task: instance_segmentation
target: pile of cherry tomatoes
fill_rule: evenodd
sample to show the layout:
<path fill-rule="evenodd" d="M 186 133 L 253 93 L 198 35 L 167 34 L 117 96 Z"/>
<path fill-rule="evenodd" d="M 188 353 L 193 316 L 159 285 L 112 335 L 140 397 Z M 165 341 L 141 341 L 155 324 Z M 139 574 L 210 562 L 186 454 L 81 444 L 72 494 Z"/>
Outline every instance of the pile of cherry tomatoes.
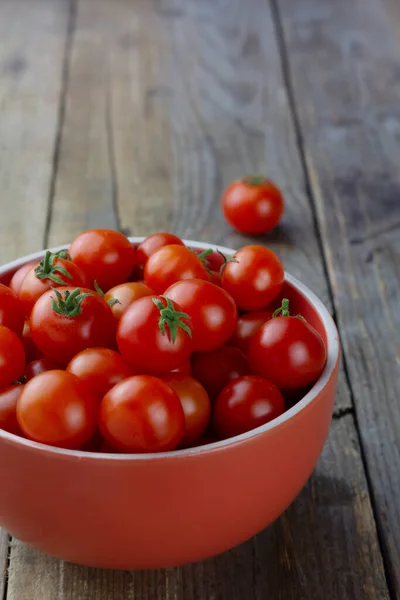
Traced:
<path fill-rule="evenodd" d="M 286 396 L 308 388 L 321 375 L 326 359 L 325 346 L 319 333 L 299 316 L 290 316 L 289 299 L 279 300 L 285 272 L 278 257 L 269 249 L 256 245 L 244 246 L 230 258 L 212 250 L 201 251 L 187 247 L 181 239 L 169 233 L 154 233 L 136 247 L 122 234 L 114 230 L 96 229 L 81 233 L 66 250 L 56 253 L 47 252 L 40 262 L 26 264 L 15 272 L 7 286 L 0 283 L 0 428 L 35 441 L 58 447 L 90 451 L 139 453 L 167 451 L 201 445 L 240 434 L 266 423 L 284 413 Z"/>

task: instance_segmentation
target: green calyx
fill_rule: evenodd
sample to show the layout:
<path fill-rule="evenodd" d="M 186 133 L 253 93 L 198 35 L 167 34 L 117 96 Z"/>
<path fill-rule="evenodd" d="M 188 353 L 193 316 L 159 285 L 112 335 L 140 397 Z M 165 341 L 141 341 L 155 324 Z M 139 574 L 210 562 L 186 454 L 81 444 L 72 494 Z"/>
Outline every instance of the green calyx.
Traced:
<path fill-rule="evenodd" d="M 289 300 L 285 298 L 282 301 L 282 305 L 278 309 L 274 311 L 273 316 L 272 318 L 279 317 L 288 317 L 293 316 L 297 318 L 306 322 L 305 318 L 301 315 L 292 315 L 290 314 L 289 305 Z"/>
<path fill-rule="evenodd" d="M 57 299 L 51 297 L 53 311 L 58 314 L 69 317 L 74 317 L 80 315 L 82 311 L 81 306 L 83 299 L 94 294 L 87 293 L 81 293 L 78 287 L 71 292 L 67 290 L 64 293 L 64 299 L 59 290 L 53 289 Z"/>
<path fill-rule="evenodd" d="M 35 274 L 38 279 L 42 280 L 49 279 L 53 282 L 59 285 L 65 285 L 65 281 L 57 274 L 61 274 L 68 279 L 72 279 L 72 276 L 67 269 L 63 266 L 58 264 L 54 264 L 56 259 L 61 257 L 57 254 L 54 254 L 49 251 L 47 251 L 44 258 L 42 260 L 35 268 Z"/>
<path fill-rule="evenodd" d="M 104 298 L 105 294 L 104 293 L 98 284 L 96 280 L 94 282 L 94 286 L 95 290 L 98 294 Z M 115 298 L 112 298 L 108 300 L 107 303 L 110 307 L 114 306 L 116 304 L 120 304 L 120 302 L 119 300 Z"/>
<path fill-rule="evenodd" d="M 55 255 L 56 257 L 70 261 L 72 261 L 71 257 L 67 249 L 63 249 L 55 253 Z"/>
<path fill-rule="evenodd" d="M 177 336 L 178 329 L 181 329 L 187 333 L 191 339 L 192 333 L 190 329 L 181 319 L 190 319 L 189 315 L 185 313 L 177 311 L 174 307 L 171 300 L 163 296 L 160 297 L 166 302 L 166 306 L 160 298 L 153 298 L 153 302 L 159 311 L 160 312 L 159 327 L 162 335 L 166 335 L 168 328 L 169 337 L 174 344 Z"/>
<path fill-rule="evenodd" d="M 268 182 L 268 181 L 264 176 L 260 175 L 252 175 L 250 176 L 244 177 L 242 181 L 248 185 L 253 186 L 259 186 L 264 184 Z"/>

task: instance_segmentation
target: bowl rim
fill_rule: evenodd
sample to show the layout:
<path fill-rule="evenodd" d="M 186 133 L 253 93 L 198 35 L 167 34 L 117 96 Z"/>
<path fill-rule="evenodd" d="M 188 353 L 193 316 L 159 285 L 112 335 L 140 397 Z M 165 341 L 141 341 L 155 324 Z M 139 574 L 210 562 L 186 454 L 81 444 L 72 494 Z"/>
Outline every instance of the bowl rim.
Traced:
<path fill-rule="evenodd" d="M 319 378 L 303 398 L 281 415 L 269 422 L 245 433 L 223 440 L 200 446 L 157 453 L 146 453 L 118 454 L 65 449 L 47 445 L 27 439 L 0 429 L 0 437 L 12 443 L 30 448 L 36 451 L 58 455 L 61 457 L 99 461 L 109 460 L 116 461 L 152 461 L 166 459 L 173 459 L 178 460 L 195 455 L 221 450 L 259 436 L 280 426 L 308 407 L 319 395 L 326 386 L 331 378 L 338 362 L 340 353 L 339 334 L 335 323 L 327 308 L 314 292 L 296 278 L 285 271 L 285 280 L 292 285 L 314 306 L 320 317 L 327 335 L 327 359 L 324 369 Z M 43 257 L 47 250 L 41 250 L 0 266 L 0 277 L 7 271 L 18 269 L 26 263 Z M 227 256 L 233 255 L 237 250 L 223 246 L 192 240 L 182 239 L 187 246 L 205 250 L 210 248 Z M 138 244 L 146 237 L 127 237 L 131 243 Z M 64 244 L 50 249 L 53 253 L 68 248 L 69 244 Z"/>

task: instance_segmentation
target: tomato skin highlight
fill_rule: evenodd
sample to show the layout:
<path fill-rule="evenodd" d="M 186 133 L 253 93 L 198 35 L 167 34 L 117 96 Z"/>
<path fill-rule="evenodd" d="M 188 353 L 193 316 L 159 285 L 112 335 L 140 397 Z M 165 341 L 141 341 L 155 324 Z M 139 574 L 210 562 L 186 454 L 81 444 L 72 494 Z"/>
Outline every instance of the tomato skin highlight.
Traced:
<path fill-rule="evenodd" d="M 113 350 L 106 348 L 88 348 L 75 355 L 68 365 L 66 370 L 74 374 L 89 387 L 100 401 L 110 389 L 120 381 L 134 374 L 122 356 Z"/>
<path fill-rule="evenodd" d="M 85 231 L 76 237 L 69 248 L 69 252 L 73 262 L 79 266 L 85 273 L 91 286 L 96 282 L 101 289 L 105 292 L 111 288 L 128 280 L 134 268 L 136 250 L 122 233 L 109 229 L 92 229 Z"/>
<path fill-rule="evenodd" d="M 223 194 L 221 204 L 224 216 L 231 226 L 240 232 L 252 235 L 259 235 L 267 232 L 273 229 L 279 222 L 282 216 L 284 208 L 284 202 L 283 197 L 279 189 L 270 181 L 263 177 L 254 176 L 245 178 L 231 183 Z"/>
<path fill-rule="evenodd" d="M 166 290 L 165 295 L 179 304 L 184 312 L 190 316 L 193 328 L 193 350 L 197 352 L 212 350 L 226 343 L 231 336 L 235 328 L 237 320 L 237 308 L 231 296 L 224 290 L 208 281 L 196 279 L 179 281 Z"/>
<path fill-rule="evenodd" d="M 16 412 L 18 399 L 24 388 L 24 384 L 14 384 L 0 390 L 0 428 L 10 433 L 22 436 L 23 434 L 18 422 Z"/>
<path fill-rule="evenodd" d="M 261 326 L 251 340 L 248 350 L 249 362 L 253 372 L 268 379 L 282 390 L 293 390 L 303 388 L 316 381 L 323 369 L 326 361 L 326 351 L 324 343 L 319 333 L 310 325 L 300 318 L 293 316 L 275 317 Z"/>
<path fill-rule="evenodd" d="M 23 280 L 28 272 L 39 264 L 39 261 L 30 261 L 22 266 L 15 272 L 10 281 L 9 286 L 12 291 L 18 296 L 22 285 Z"/>
<path fill-rule="evenodd" d="M 177 245 L 168 245 L 162 247 L 149 257 L 144 270 L 144 277 L 146 284 L 158 294 L 164 293 L 166 289 L 176 282 L 181 280 L 197 278 L 207 280 L 208 278 L 208 273 L 200 258 L 193 252 L 185 246 Z"/>
<path fill-rule="evenodd" d="M 147 373 L 167 373 L 180 366 L 188 360 L 193 348 L 192 335 L 193 331 L 190 319 L 181 319 L 185 326 L 189 328 L 190 334 L 180 328 L 177 329 L 175 342 L 171 338 L 170 331 L 167 326 L 164 335 L 160 328 L 160 311 L 155 304 L 154 300 L 162 303 L 165 308 L 167 302 L 163 296 L 147 296 L 137 300 L 129 306 L 120 319 L 117 330 L 117 342 L 119 350 L 128 363 L 137 371 Z M 181 306 L 173 302 L 173 308 L 177 311 L 182 312 Z"/>
<path fill-rule="evenodd" d="M 96 398 L 76 376 L 65 371 L 54 370 L 39 374 L 27 383 L 17 402 L 17 419 L 22 430 L 28 438 L 37 442 L 68 449 L 77 449 L 90 439 L 96 430 L 98 405 Z"/>
<path fill-rule="evenodd" d="M 181 448 L 189 447 L 196 442 L 205 432 L 209 423 L 211 411 L 211 406 L 209 397 L 205 389 L 200 382 L 190 376 L 173 373 L 163 378 L 168 384 L 177 393 L 181 403 L 185 419 L 185 428 L 183 436 L 179 446 Z"/>
<path fill-rule="evenodd" d="M 136 273 L 139 278 L 143 277 L 143 274 L 145 266 L 149 257 L 162 247 L 168 245 L 180 245 L 184 246 L 184 242 L 177 236 L 173 234 L 165 232 L 158 232 L 149 236 L 142 241 L 137 248 L 136 259 Z"/>
<path fill-rule="evenodd" d="M 115 299 L 119 301 L 110 305 L 110 307 L 112 312 L 118 321 L 129 305 L 136 300 L 145 296 L 154 295 L 154 291 L 152 290 L 146 285 L 139 282 L 127 282 L 111 288 L 105 295 L 104 298 L 107 303 Z"/>
<path fill-rule="evenodd" d="M 25 351 L 22 343 L 14 331 L 0 324 L 0 389 L 5 387 L 20 379 L 23 374 L 25 366 Z"/>
<path fill-rule="evenodd" d="M 250 368 L 246 357 L 239 349 L 232 346 L 225 345 L 208 352 L 197 353 L 192 356 L 192 363 L 193 375 L 205 388 L 209 394 L 211 399 L 215 399 L 224 387 L 232 380 L 242 376 L 250 374 Z"/>
<path fill-rule="evenodd" d="M 13 331 L 19 336 L 21 336 L 25 320 L 23 307 L 17 295 L 8 287 L 0 283 L 0 325 L 7 327 Z"/>
<path fill-rule="evenodd" d="M 265 309 L 263 310 L 255 311 L 243 314 L 238 319 L 235 330 L 229 341 L 229 344 L 238 348 L 245 353 L 252 337 L 256 332 L 264 323 L 272 318 L 274 312 L 273 309 Z"/>
<path fill-rule="evenodd" d="M 238 308 L 248 311 L 260 310 L 268 306 L 280 293 L 284 280 L 284 272 L 282 264 L 276 254 L 264 246 L 250 245 L 242 248 L 236 252 L 232 261 L 227 263 L 222 273 L 222 286 L 234 299 Z"/>
<path fill-rule="evenodd" d="M 166 451 L 175 449 L 181 441 L 184 434 L 185 422 L 184 413 L 177 393 L 165 382 L 158 378 L 147 375 L 139 375 L 125 379 L 113 387 L 104 397 L 100 404 L 99 421 L 100 430 L 106 442 L 118 450 L 137 453 Z"/>
<path fill-rule="evenodd" d="M 85 273 L 76 265 L 66 259 L 56 258 L 54 261 L 54 265 L 64 268 L 71 275 L 71 279 L 61 273 L 57 272 L 57 276 L 64 282 L 62 284 L 56 283 L 49 278 L 41 279 L 36 276 L 35 266 L 28 272 L 22 282 L 19 294 L 19 298 L 23 307 L 25 316 L 29 317 L 33 307 L 36 302 L 45 292 L 53 288 L 66 287 L 87 287 L 87 279 Z"/>
<path fill-rule="evenodd" d="M 80 292 L 90 294 L 81 301 L 81 314 L 73 317 L 62 315 L 55 312 L 52 307 L 52 298 L 57 300 L 56 291 L 51 290 L 42 295 L 35 304 L 31 314 L 30 325 L 33 342 L 44 355 L 66 365 L 75 354 L 89 347 L 107 347 L 114 343 L 116 323 L 110 308 L 101 296 L 91 290 L 80 288 Z M 64 298 L 66 292 L 75 292 L 74 288 L 64 287 L 57 290 Z"/>
<path fill-rule="evenodd" d="M 251 375 L 237 378 L 229 383 L 220 393 L 215 404 L 213 419 L 214 427 L 220 438 L 224 439 L 244 433 L 271 421 L 282 414 L 285 409 L 284 399 L 278 388 L 267 380 L 261 377 Z"/>
<path fill-rule="evenodd" d="M 26 366 L 24 374 L 27 381 L 32 379 L 41 373 L 52 370 L 62 370 L 62 366 L 54 360 L 47 358 L 42 358 L 32 361 Z"/>

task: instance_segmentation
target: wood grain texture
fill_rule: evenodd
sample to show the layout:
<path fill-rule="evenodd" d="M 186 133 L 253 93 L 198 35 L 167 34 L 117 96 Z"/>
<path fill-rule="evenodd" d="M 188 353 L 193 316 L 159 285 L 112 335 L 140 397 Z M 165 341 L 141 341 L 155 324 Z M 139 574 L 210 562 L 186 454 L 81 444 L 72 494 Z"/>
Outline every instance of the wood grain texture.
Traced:
<path fill-rule="evenodd" d="M 141 572 L 117 572 L 89 569 L 52 559 L 17 542 L 13 542 L 7 600 L 121 600 L 244 600 L 261 600 L 265 598 L 288 600 L 356 600 L 388 600 L 388 596 L 372 513 L 353 420 L 350 415 L 333 423 L 330 435 L 317 469 L 307 486 L 293 504 L 279 520 L 254 539 L 231 551 L 204 562 L 175 569 Z"/>
<path fill-rule="evenodd" d="M 400 43 L 397 25 L 400 19 L 400 4 L 391 1 L 373 0 L 307 1 L 281 0 L 279 4 L 299 119 L 309 174 L 319 220 L 323 234 L 325 253 L 333 290 L 367 466 L 372 485 L 375 508 L 393 597 L 400 598 L 400 427 L 399 404 L 400 358 L 400 199 L 400 113 L 399 109 Z"/>
<path fill-rule="evenodd" d="M 9 535 L 4 530 L 0 529 L 0 598 L 3 598 L 6 586 L 7 571 L 8 563 L 9 539 Z"/>
<path fill-rule="evenodd" d="M 1 191 L 0 248 L 0 259 L 2 263 L 43 247 L 57 127 L 62 79 L 62 68 L 66 39 L 68 19 L 68 0 L 3 0 L 0 4 L 0 186 Z"/>

